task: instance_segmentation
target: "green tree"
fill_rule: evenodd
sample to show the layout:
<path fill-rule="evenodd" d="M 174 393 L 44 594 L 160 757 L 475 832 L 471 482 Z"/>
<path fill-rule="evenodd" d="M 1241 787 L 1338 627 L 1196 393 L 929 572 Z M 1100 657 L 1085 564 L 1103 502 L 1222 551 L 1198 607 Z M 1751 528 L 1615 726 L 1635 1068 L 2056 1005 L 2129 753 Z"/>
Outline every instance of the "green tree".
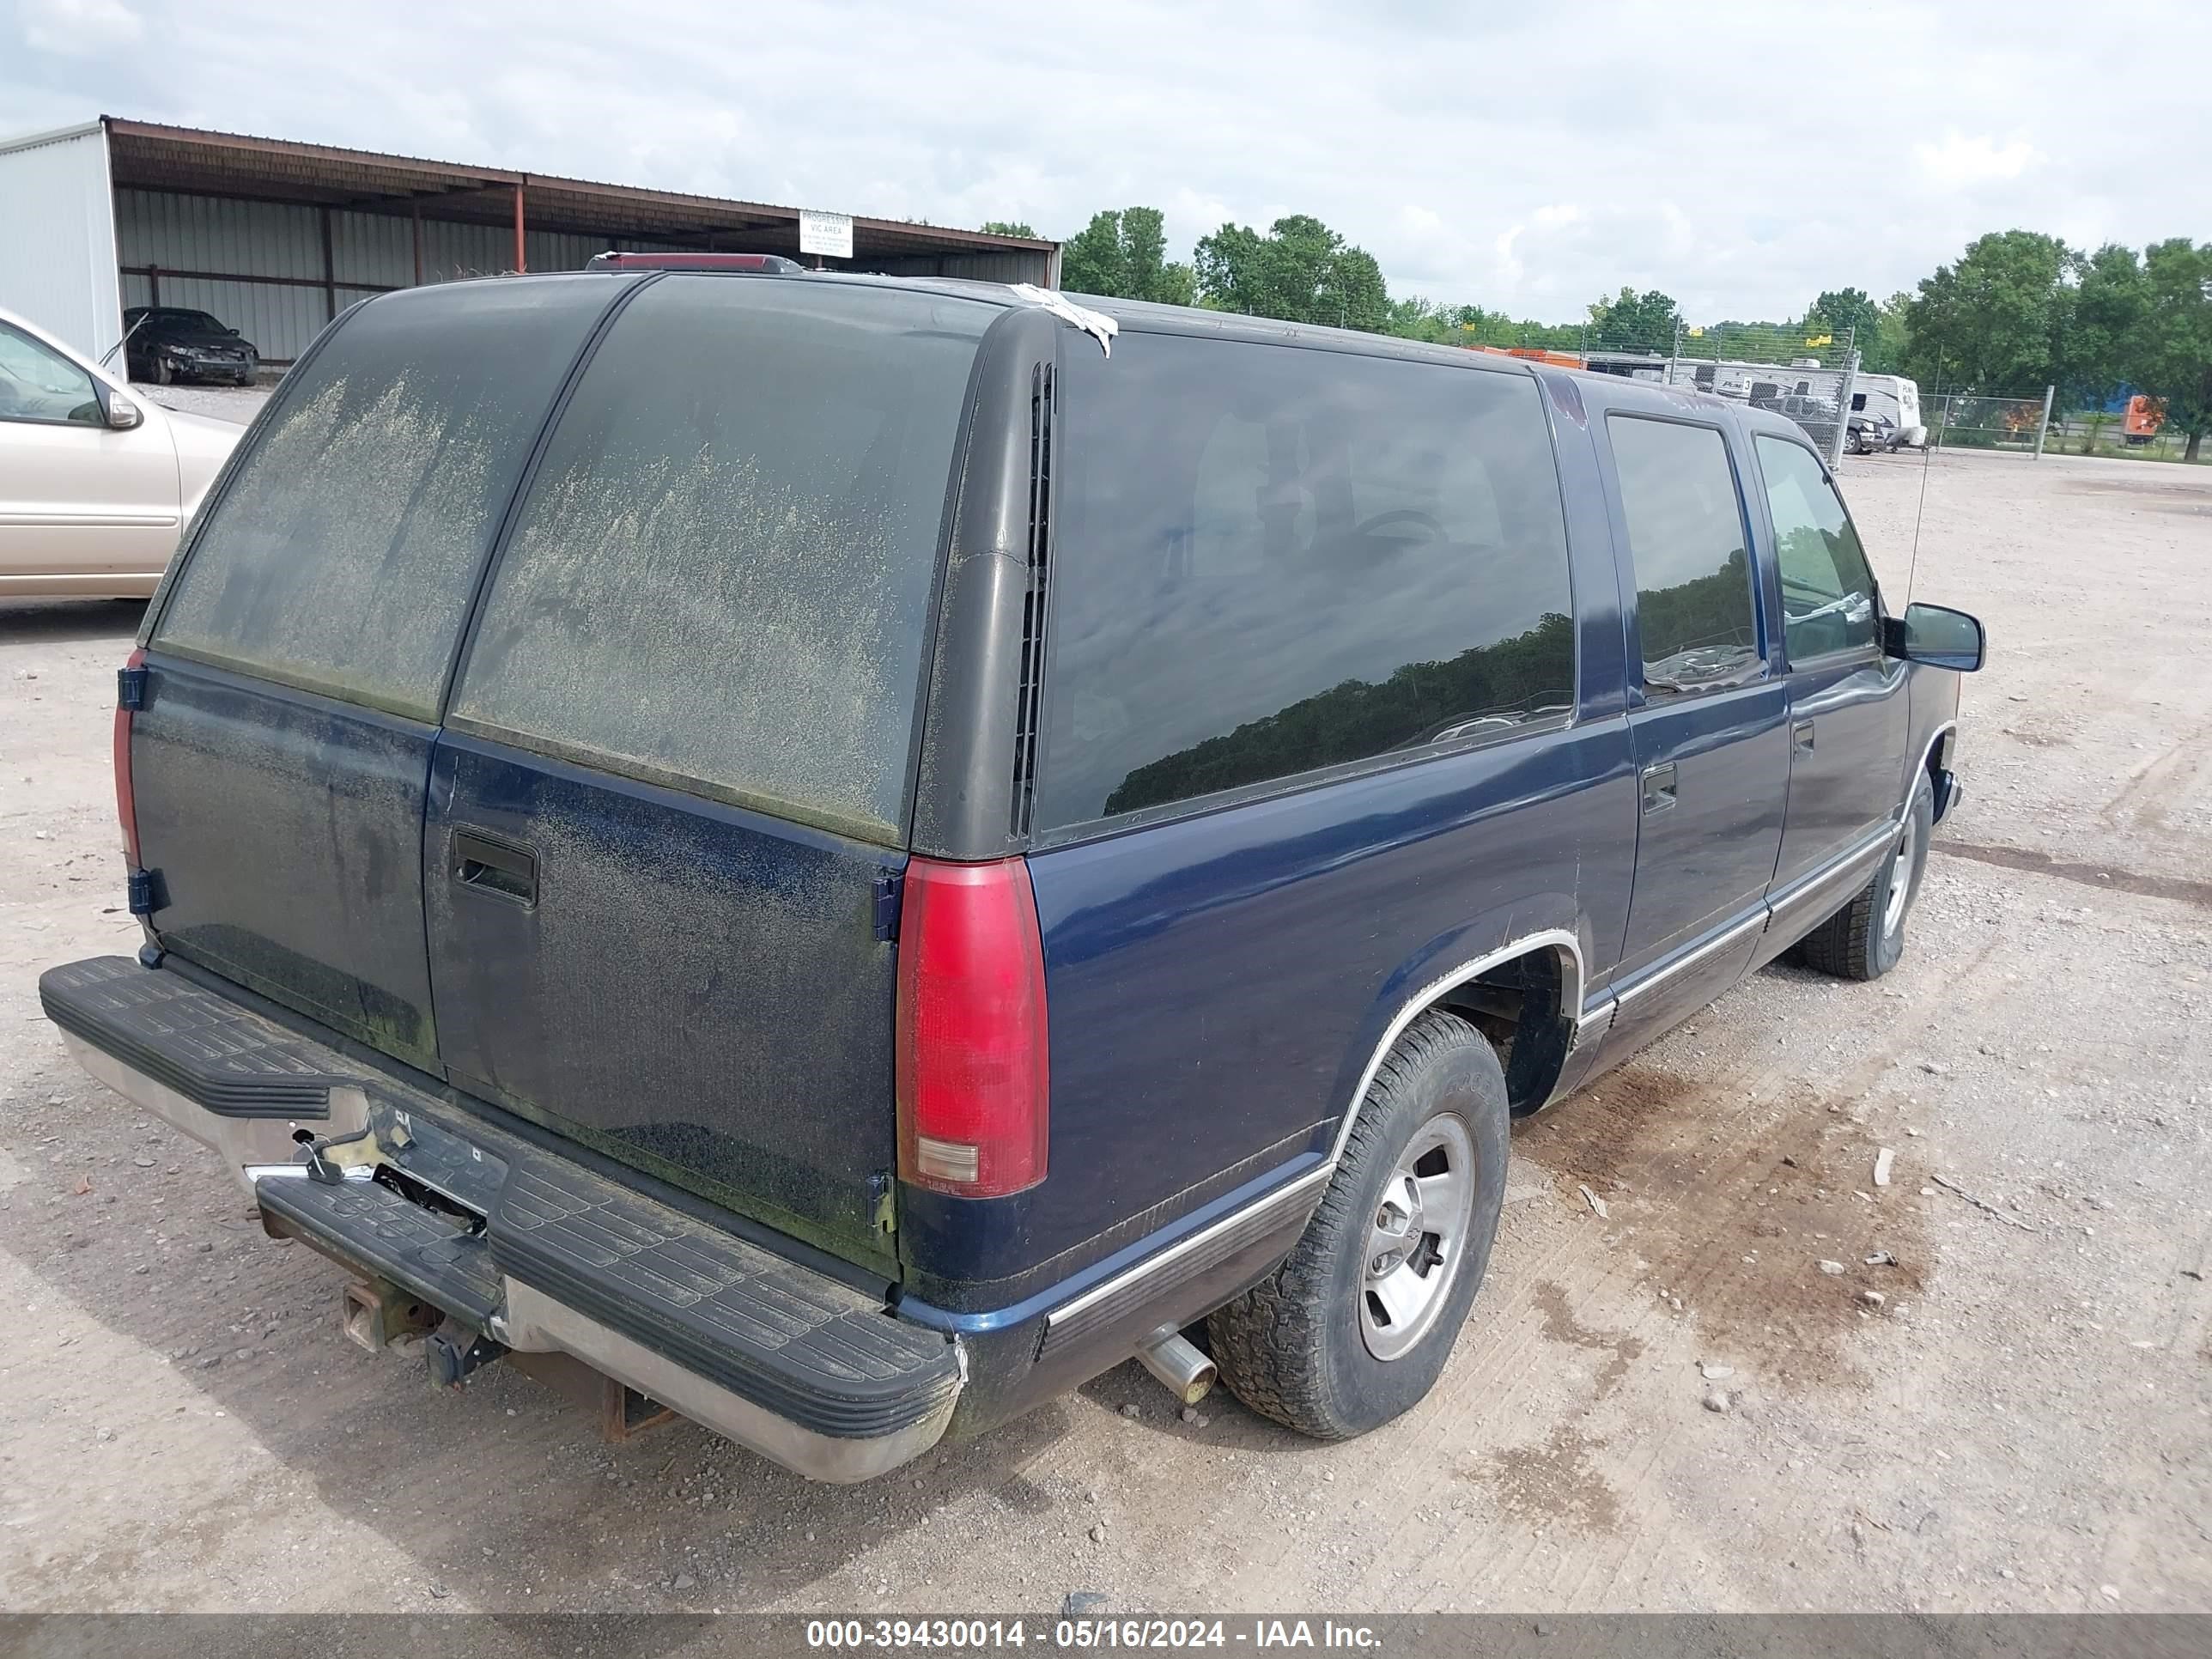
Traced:
<path fill-rule="evenodd" d="M 1096 213 L 1087 226 L 1063 245 L 1062 286 L 1069 291 L 1177 305 L 1190 305 L 1195 295 L 1191 266 L 1166 259 L 1163 214 L 1156 208 L 1136 206 Z"/>
<path fill-rule="evenodd" d="M 1379 266 L 1372 257 L 1310 216 L 1294 215 L 1277 220 L 1266 234 L 1228 222 L 1195 245 L 1195 263 L 1198 289 L 1206 301 L 1221 309 L 1299 322 L 1384 332 L 1392 324 L 1391 305 Z"/>
<path fill-rule="evenodd" d="M 1826 356 L 1826 348 L 1808 348 L 1808 328 L 1805 324 L 1729 320 L 1683 330 L 1680 351 L 1685 357 L 1785 365 L 1808 355 Z"/>
<path fill-rule="evenodd" d="M 1480 330 L 1491 320 L 1480 307 L 1468 304 L 1445 306 L 1416 296 L 1390 301 L 1387 331 L 1401 337 L 1440 343 L 1467 345 L 1480 343 Z"/>
<path fill-rule="evenodd" d="M 1813 302 L 1803 322 L 1808 337 L 1824 332 L 1832 335 L 1840 349 L 1848 331 L 1853 348 L 1860 352 L 1863 368 L 1872 368 L 1865 361 L 1876 347 L 1879 331 L 1880 310 L 1863 289 L 1850 288 L 1824 291 Z"/>
<path fill-rule="evenodd" d="M 2101 405 L 2111 399 L 2130 377 L 2132 357 L 2147 322 L 2150 293 L 2146 269 L 2132 248 L 2109 243 L 2080 263 L 2078 288 L 2072 298 L 2069 325 L 2062 345 L 2059 381 L 2071 406 L 2081 401 Z"/>
<path fill-rule="evenodd" d="M 1672 350 L 1681 315 L 1674 299 L 1655 289 L 1639 295 L 1625 285 L 1614 299 L 1594 301 L 1589 307 L 1590 343 L 1593 349 L 1610 350 L 1646 350 L 1663 355 Z"/>
<path fill-rule="evenodd" d="M 1899 290 L 1877 307 L 1873 341 L 1862 348 L 1863 369 L 1871 374 L 1904 374 L 1910 345 L 1907 312 L 1911 301 L 1911 295 Z"/>
<path fill-rule="evenodd" d="M 980 228 L 983 234 L 1032 240 L 1036 240 L 1036 232 L 1026 222 L 985 221 Z"/>
<path fill-rule="evenodd" d="M 2148 302 L 2125 356 L 2127 377 L 2140 391 L 2162 401 L 2166 425 L 2187 434 L 2185 460 L 2197 460 L 2202 439 L 2212 427 L 2212 243 L 2195 244 L 2185 236 L 2154 244 L 2146 249 L 2142 269 Z"/>
<path fill-rule="evenodd" d="M 2021 229 L 1985 234 L 1971 244 L 1958 261 L 1923 279 L 1907 309 L 1910 373 L 1924 386 L 2025 392 L 2058 379 L 2075 293 L 2067 278 L 2077 258 L 2059 240 Z"/>

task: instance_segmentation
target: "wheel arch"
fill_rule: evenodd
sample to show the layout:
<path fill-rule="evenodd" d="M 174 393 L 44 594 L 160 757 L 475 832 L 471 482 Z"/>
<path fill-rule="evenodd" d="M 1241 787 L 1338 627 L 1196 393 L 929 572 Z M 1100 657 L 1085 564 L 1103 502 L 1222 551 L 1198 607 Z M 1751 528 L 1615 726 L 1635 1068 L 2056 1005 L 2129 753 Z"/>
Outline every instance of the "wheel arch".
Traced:
<path fill-rule="evenodd" d="M 1922 742 L 1919 766 L 1906 775 L 1904 799 L 1899 811 L 1909 810 L 1911 801 L 1923 777 L 1927 778 L 1935 792 L 1936 819 L 1940 822 L 1950 805 L 1943 782 L 1945 775 L 1951 770 L 1959 722 L 1955 716 L 1939 722 Z"/>
<path fill-rule="evenodd" d="M 1329 1163 L 1339 1161 L 1378 1073 L 1395 1043 L 1422 1013 L 1437 1008 L 1468 1018 L 1498 1047 L 1507 1072 L 1510 1103 L 1516 1116 L 1537 1109 L 1549 1098 L 1572 1048 L 1588 980 L 1579 930 L 1565 927 L 1549 927 L 1516 934 L 1492 949 L 1439 966 L 1443 953 L 1432 958 L 1413 988 L 1397 998 L 1347 1096 L 1330 1146 Z M 1387 994 L 1377 1006 L 1392 1006 Z"/>

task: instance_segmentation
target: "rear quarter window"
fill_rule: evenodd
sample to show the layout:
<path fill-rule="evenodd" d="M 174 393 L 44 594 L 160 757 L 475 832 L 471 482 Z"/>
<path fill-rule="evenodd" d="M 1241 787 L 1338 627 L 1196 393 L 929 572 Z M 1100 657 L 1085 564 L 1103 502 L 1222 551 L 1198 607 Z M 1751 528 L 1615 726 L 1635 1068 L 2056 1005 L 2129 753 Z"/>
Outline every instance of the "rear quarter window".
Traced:
<path fill-rule="evenodd" d="M 350 314 L 289 380 L 192 544 L 152 635 L 156 647 L 419 720 L 434 720 L 465 616 L 494 533 L 555 395 L 594 323 L 618 294 L 620 279 L 520 278 L 386 295 Z"/>
<path fill-rule="evenodd" d="M 1379 757 L 1503 737 L 1571 714 L 1575 662 L 1567 554 L 1556 470 L 1537 386 L 1522 375 L 1322 350 L 1137 333 L 1118 341 L 1112 356 L 1076 351 L 1064 368 L 1046 700 L 1037 823 L 1060 828 Z"/>
<path fill-rule="evenodd" d="M 950 473 L 969 373 L 981 337 L 1001 307 L 914 290 L 789 278 L 669 275 L 644 290 L 612 325 L 566 407 L 518 514 L 448 719 L 453 725 L 550 753 L 880 842 L 902 835 L 909 757 Z"/>

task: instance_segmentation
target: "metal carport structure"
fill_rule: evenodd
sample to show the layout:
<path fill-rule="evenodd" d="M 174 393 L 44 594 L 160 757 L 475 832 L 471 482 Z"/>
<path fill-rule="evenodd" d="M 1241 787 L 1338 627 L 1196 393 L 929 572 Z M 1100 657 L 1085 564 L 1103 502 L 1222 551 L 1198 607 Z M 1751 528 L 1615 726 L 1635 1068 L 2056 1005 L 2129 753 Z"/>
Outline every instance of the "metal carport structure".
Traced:
<path fill-rule="evenodd" d="M 514 270 L 575 270 L 604 249 L 756 252 L 799 257 L 799 209 L 104 117 L 80 126 L 0 142 L 0 305 L 21 313 L 97 357 L 117 343 L 125 307 L 158 303 L 210 310 L 255 341 L 266 362 L 288 362 L 337 312 L 367 295 L 421 283 Z M 824 262 L 848 270 L 1057 284 L 1060 252 L 1054 242 L 854 216 L 852 258 Z"/>

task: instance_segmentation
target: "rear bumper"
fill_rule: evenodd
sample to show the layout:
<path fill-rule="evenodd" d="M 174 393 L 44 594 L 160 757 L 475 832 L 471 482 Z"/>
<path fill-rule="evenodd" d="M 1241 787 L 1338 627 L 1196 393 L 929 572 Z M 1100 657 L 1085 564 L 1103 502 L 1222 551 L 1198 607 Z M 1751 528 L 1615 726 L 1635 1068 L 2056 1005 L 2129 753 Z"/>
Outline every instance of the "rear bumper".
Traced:
<path fill-rule="evenodd" d="M 216 1151 L 253 1195 L 271 1234 L 299 1238 L 366 1276 L 385 1279 L 514 1351 L 564 1352 L 797 1473 L 830 1482 L 865 1480 L 917 1456 L 944 1436 L 968 1378 L 962 1340 L 894 1317 L 878 1299 L 598 1175 L 580 1164 L 487 1124 L 173 974 L 111 957 L 53 969 L 40 980 L 41 1002 L 87 1071 L 150 1113 Z M 307 1141 L 322 1147 L 319 1180 L 307 1173 Z"/>

